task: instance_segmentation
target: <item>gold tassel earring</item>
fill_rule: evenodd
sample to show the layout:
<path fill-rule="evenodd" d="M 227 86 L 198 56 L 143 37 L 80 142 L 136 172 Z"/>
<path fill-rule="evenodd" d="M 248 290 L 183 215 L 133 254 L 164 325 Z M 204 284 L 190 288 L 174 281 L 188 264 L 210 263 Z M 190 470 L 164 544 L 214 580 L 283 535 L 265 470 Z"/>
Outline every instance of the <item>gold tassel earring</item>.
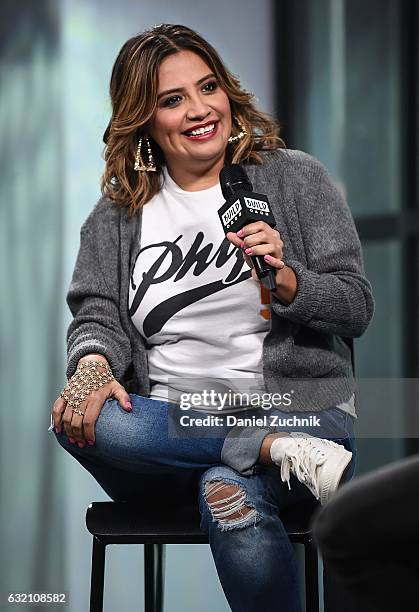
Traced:
<path fill-rule="evenodd" d="M 134 170 L 137 171 L 153 172 L 156 171 L 156 167 L 154 159 L 152 153 L 150 142 L 148 137 L 145 138 L 146 142 L 148 157 L 148 162 L 145 166 L 141 153 L 142 141 L 142 136 L 139 140 L 136 154 L 135 161 Z"/>
<path fill-rule="evenodd" d="M 237 135 L 233 136 L 230 136 L 228 140 L 229 143 L 233 143 L 238 141 L 242 139 L 243 137 L 247 135 L 247 131 L 246 131 L 245 127 L 238 119 L 234 118 L 234 122 L 239 126 L 241 131 Z"/>

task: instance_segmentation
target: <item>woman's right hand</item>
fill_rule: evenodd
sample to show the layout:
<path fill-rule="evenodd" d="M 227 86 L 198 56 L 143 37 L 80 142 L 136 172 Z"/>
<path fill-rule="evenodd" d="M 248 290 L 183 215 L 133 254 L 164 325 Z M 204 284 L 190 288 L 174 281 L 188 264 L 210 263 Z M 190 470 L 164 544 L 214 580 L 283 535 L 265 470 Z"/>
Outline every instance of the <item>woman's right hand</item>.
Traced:
<path fill-rule="evenodd" d="M 58 434 L 63 426 L 65 431 L 71 443 L 77 443 L 79 447 L 85 447 L 86 441 L 91 445 L 95 443 L 95 424 L 103 406 L 106 400 L 110 398 L 114 398 L 119 401 L 122 408 L 128 412 L 132 412 L 132 407 L 129 395 L 123 386 L 115 379 L 92 391 L 79 405 L 77 409 L 85 415 L 78 414 L 69 406 L 64 398 L 60 396 L 54 403 L 52 413 L 53 424 Z"/>

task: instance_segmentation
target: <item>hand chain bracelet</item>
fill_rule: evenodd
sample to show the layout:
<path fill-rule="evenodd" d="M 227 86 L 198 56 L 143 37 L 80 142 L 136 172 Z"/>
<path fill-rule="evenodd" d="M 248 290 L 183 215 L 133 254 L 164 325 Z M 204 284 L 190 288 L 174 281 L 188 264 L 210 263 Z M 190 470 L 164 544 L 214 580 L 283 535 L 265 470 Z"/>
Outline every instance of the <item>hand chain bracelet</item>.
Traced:
<path fill-rule="evenodd" d="M 98 389 L 107 383 L 115 379 L 109 365 L 101 361 L 96 361 L 92 360 L 82 362 L 78 364 L 76 372 L 70 379 L 60 395 L 66 401 L 68 405 L 72 407 L 72 411 L 84 417 L 84 413 L 77 408 L 91 392 Z M 104 371 L 100 371 L 99 368 L 104 368 Z"/>

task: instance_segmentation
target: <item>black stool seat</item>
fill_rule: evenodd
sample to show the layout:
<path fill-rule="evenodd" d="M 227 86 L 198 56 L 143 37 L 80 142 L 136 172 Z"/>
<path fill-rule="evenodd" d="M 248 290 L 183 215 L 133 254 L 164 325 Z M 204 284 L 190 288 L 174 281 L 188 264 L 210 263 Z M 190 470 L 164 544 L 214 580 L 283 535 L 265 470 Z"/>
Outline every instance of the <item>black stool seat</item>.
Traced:
<path fill-rule="evenodd" d="M 103 544 L 121 543 L 143 543 L 147 542 L 171 544 L 192 543 L 208 543 L 208 535 L 200 529 L 200 516 L 198 506 L 193 503 L 169 509 L 144 506 L 138 503 L 124 502 L 94 502 L 88 506 L 86 514 L 86 525 L 91 534 L 101 540 Z M 290 507 L 281 514 L 281 519 L 291 541 L 302 543 L 302 539 L 311 535 L 310 528 L 310 523 L 313 512 L 319 508 L 318 502 L 314 499 Z"/>
<path fill-rule="evenodd" d="M 109 544 L 144 544 L 145 594 L 145 612 L 163 612 L 164 572 L 164 544 L 208 544 L 208 534 L 200 529 L 200 516 L 197 503 L 190 502 L 174 507 L 145 505 L 139 502 L 92 502 L 86 511 L 86 525 L 93 538 L 90 612 L 103 612 L 103 600 L 105 560 L 105 547 Z M 319 612 L 318 577 L 318 553 L 313 543 L 310 528 L 311 519 L 320 504 L 314 499 L 292 505 L 280 516 L 291 542 L 304 544 L 305 555 L 306 612 Z"/>
<path fill-rule="evenodd" d="M 198 506 L 191 504 L 174 508 L 151 508 L 137 503 L 125 502 L 93 502 L 89 507 L 86 514 L 86 524 L 90 533 L 100 539 L 104 544 L 121 543 L 133 543 L 142 544 L 148 542 L 170 544 L 193 543 L 208 543 L 208 535 L 200 529 L 200 517 Z"/>

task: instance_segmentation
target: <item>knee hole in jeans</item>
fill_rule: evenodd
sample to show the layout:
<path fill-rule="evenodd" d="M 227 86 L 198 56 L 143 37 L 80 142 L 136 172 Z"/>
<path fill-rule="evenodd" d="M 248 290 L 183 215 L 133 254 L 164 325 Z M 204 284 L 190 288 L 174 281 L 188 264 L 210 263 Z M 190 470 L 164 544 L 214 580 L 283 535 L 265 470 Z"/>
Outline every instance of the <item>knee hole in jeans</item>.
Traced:
<path fill-rule="evenodd" d="M 256 509 L 246 502 L 246 493 L 243 488 L 236 484 L 226 483 L 221 480 L 214 480 L 205 483 L 205 499 L 214 520 L 217 521 L 221 529 L 225 530 L 253 525 L 260 519 L 259 514 Z"/>

